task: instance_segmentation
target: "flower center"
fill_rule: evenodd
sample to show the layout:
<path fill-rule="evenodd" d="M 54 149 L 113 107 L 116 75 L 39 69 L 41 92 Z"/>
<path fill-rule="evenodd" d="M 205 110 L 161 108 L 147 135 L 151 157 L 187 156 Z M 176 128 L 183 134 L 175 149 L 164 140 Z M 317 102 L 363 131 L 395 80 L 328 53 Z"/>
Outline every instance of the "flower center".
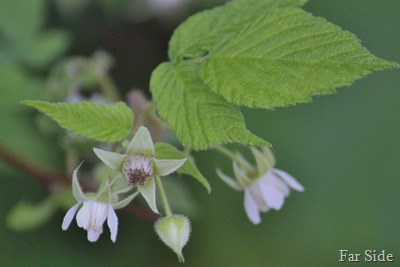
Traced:
<path fill-rule="evenodd" d="M 151 159 L 145 156 L 131 155 L 126 160 L 123 167 L 123 171 L 126 179 L 132 185 L 138 185 L 136 184 L 142 185 L 146 184 L 149 180 L 153 173 L 153 168 Z"/>

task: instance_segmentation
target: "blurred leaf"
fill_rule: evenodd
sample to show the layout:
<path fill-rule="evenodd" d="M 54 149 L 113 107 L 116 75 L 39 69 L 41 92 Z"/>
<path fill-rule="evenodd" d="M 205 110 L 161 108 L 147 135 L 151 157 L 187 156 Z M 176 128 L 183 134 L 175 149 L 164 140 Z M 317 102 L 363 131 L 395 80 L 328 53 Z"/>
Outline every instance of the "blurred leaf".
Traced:
<path fill-rule="evenodd" d="M 42 81 L 28 74 L 20 68 L 14 65 L 0 62 L 0 91 L 1 95 L 0 100 L 0 143 L 7 146 L 7 148 L 19 154 L 19 155 L 33 159 L 44 166 L 51 167 L 59 166 L 63 163 L 60 159 L 62 155 L 55 144 L 51 142 L 37 131 L 35 125 L 35 121 L 27 112 L 27 107 L 20 104 L 20 101 L 27 98 L 39 98 L 43 85 Z"/>
<path fill-rule="evenodd" d="M 17 52 L 22 61 L 30 66 L 42 68 L 49 64 L 67 48 L 68 44 L 68 39 L 66 33 L 62 31 L 47 31 L 47 32 L 37 35 L 33 38 L 31 38 L 25 42 L 21 42 L 17 44 Z"/>
<path fill-rule="evenodd" d="M 16 1 L 14 0 L 1 0 L 0 17 L 0 30 L 13 39 L 18 39 L 33 35 L 34 32 L 39 29 L 42 24 L 43 20 L 44 12 L 44 6 L 45 2 L 42 0 Z"/>
<path fill-rule="evenodd" d="M 155 145 L 156 157 L 158 159 L 183 159 L 186 157 L 184 153 L 173 146 L 169 144 L 165 143 L 158 143 Z M 186 162 L 182 165 L 183 166 L 176 171 L 181 174 L 185 174 L 189 175 L 193 177 L 205 187 L 210 194 L 211 188 L 206 178 L 201 174 L 192 160 L 188 158 Z"/>
<path fill-rule="evenodd" d="M 19 68 L 10 64 L 5 64 L 0 61 L 0 91 L 1 95 L 0 100 L 0 118 L 4 115 L 7 117 L 18 110 L 24 109 L 24 107 L 18 103 L 25 98 L 38 98 L 40 93 L 41 87 L 43 86 L 39 80 L 32 76 L 28 75 Z"/>
<path fill-rule="evenodd" d="M 33 204 L 25 202 L 21 202 L 14 206 L 8 215 L 6 219 L 7 226 L 12 229 L 16 231 L 25 231 L 34 229 L 42 225 L 48 221 L 52 216 L 56 210 L 57 204 L 53 201 L 52 197 L 48 197 L 48 198 L 39 203 Z"/>
<path fill-rule="evenodd" d="M 59 31 L 53 31 L 47 32 L 42 30 L 45 14 L 44 10 L 46 1 L 42 0 L 31 0 L 22 2 L 11 0 L 2 0 L 0 4 L 0 60 L 4 59 L 8 62 L 27 64 L 32 67 L 42 68 L 46 66 L 65 50 L 68 44 L 66 33 Z"/>
<path fill-rule="evenodd" d="M 254 135 L 247 130 L 240 110 L 232 104 L 228 103 L 225 99 L 209 90 L 207 86 L 200 81 L 197 74 L 198 70 L 196 65 L 184 62 L 174 65 L 171 63 L 164 63 L 158 66 L 152 75 L 151 79 L 150 86 L 154 101 L 160 114 L 169 124 L 175 132 L 180 141 L 186 146 L 196 149 L 206 149 L 216 144 L 236 142 L 241 144 L 257 146 L 267 145 L 267 142 Z"/>
<path fill-rule="evenodd" d="M 262 14 L 255 13 L 252 19 L 240 27 L 235 35 L 222 42 L 216 43 L 200 66 L 200 77 L 210 87 L 212 91 L 221 95 L 230 103 L 252 107 L 267 108 L 286 106 L 310 101 L 312 96 L 333 93 L 336 87 L 350 85 L 354 80 L 359 79 L 371 72 L 398 67 L 398 64 L 379 59 L 362 47 L 355 36 L 324 20 L 311 15 L 298 8 L 290 8 L 270 9 L 264 8 Z"/>
<path fill-rule="evenodd" d="M 119 141 L 128 136 L 133 125 L 133 115 L 130 109 L 122 102 L 112 105 L 101 105 L 94 103 L 87 102 L 71 103 L 51 103 L 43 101 L 30 101 L 28 100 L 21 103 L 35 108 L 59 123 L 60 126 L 69 130 L 76 134 L 100 141 L 109 142 Z"/>

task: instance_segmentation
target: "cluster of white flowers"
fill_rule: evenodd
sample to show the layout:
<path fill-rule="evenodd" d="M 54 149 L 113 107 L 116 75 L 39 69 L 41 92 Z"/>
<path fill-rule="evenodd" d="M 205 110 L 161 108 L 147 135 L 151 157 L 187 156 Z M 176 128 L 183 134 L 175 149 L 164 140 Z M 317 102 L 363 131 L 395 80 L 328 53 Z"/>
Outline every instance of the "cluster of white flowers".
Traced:
<path fill-rule="evenodd" d="M 78 203 L 69 209 L 64 218 L 62 225 L 62 230 L 67 230 L 76 214 L 77 225 L 87 231 L 87 239 L 95 243 L 103 232 L 103 225 L 106 220 L 111 233 L 111 239 L 114 243 L 117 239 L 118 225 L 118 220 L 115 210 L 125 207 L 140 193 L 144 198 L 153 212 L 159 213 L 156 203 L 156 179 L 161 195 L 164 194 L 159 176 L 167 175 L 179 169 L 185 162 L 187 158 L 179 159 L 162 160 L 155 157 L 155 149 L 148 130 L 141 126 L 127 148 L 125 155 L 94 148 L 95 153 L 105 165 L 112 169 L 115 175 L 103 182 L 96 193 L 84 193 L 79 183 L 77 174 L 79 167 L 73 172 L 72 188 L 73 194 Z M 285 198 L 290 194 L 290 188 L 299 191 L 305 190 L 292 176 L 285 172 L 274 168 L 275 159 L 271 151 L 267 146 L 259 150 L 253 147 L 251 150 L 256 161 L 257 165 L 253 166 L 246 161 L 242 155 L 229 152 L 233 161 L 234 180 L 217 170 L 219 177 L 232 188 L 239 191 L 244 191 L 244 204 L 246 213 L 251 222 L 257 224 L 261 222 L 260 212 L 265 212 L 271 209 L 280 210 Z M 190 222 L 185 216 L 173 214 L 169 209 L 166 199 L 164 199 L 166 207 L 166 216 L 158 220 L 155 224 L 155 230 L 160 239 L 177 254 L 180 261 L 184 261 L 182 254 L 182 249 L 188 241 L 190 232 Z"/>

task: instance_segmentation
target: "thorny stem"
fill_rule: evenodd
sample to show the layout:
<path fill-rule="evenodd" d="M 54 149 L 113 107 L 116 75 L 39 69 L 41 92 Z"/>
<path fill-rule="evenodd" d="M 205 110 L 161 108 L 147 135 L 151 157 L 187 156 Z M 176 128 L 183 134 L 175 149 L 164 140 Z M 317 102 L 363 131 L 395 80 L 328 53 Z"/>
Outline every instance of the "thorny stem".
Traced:
<path fill-rule="evenodd" d="M 50 192 L 54 192 L 55 189 L 59 189 L 71 186 L 71 180 L 70 178 L 55 172 L 47 170 L 28 160 L 19 156 L 12 152 L 4 146 L 0 145 L 0 160 L 6 162 L 11 166 L 26 173 L 34 178 L 43 186 Z M 138 206 L 131 204 L 126 206 L 123 210 L 130 214 L 143 219 L 153 224 L 160 216 L 151 212 L 150 210 Z M 86 191 L 90 191 L 94 189 L 88 184 L 81 182 L 81 187 Z"/>
<path fill-rule="evenodd" d="M 164 208 L 167 217 L 168 216 L 172 216 L 172 212 L 169 206 L 168 200 L 166 194 L 161 180 L 159 176 L 155 176 L 156 181 L 158 190 L 159 190 L 162 202 L 163 202 Z"/>

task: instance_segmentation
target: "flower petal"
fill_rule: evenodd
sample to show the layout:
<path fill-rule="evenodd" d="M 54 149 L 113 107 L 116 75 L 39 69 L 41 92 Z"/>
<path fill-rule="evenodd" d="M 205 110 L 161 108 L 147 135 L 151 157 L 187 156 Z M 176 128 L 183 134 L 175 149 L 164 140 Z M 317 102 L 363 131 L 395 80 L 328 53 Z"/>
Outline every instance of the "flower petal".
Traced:
<path fill-rule="evenodd" d="M 67 230 L 73 219 L 79 206 L 81 205 L 81 202 L 76 203 L 74 206 L 69 209 L 65 216 L 63 220 L 62 226 L 62 230 Z"/>
<path fill-rule="evenodd" d="M 74 170 L 73 174 L 72 185 L 72 191 L 73 195 L 78 202 L 83 202 L 87 200 L 88 200 L 79 183 L 77 175 L 78 170 L 82 164 L 82 163 Z"/>
<path fill-rule="evenodd" d="M 136 133 L 129 145 L 127 149 L 128 154 L 140 154 L 151 157 L 154 157 L 155 154 L 154 147 L 149 131 L 145 127 L 141 126 Z"/>
<path fill-rule="evenodd" d="M 259 180 L 258 185 L 261 191 L 262 196 L 268 206 L 277 210 L 281 209 L 282 206 L 284 202 L 284 194 L 273 185 L 267 183 L 263 180 Z"/>
<path fill-rule="evenodd" d="M 118 218 L 113 208 L 111 207 L 109 207 L 107 223 L 109 228 L 110 228 L 111 236 L 111 240 L 115 243 L 117 235 L 118 227 Z"/>
<path fill-rule="evenodd" d="M 216 170 L 218 176 L 220 177 L 222 181 L 224 181 L 227 185 L 233 189 L 239 191 L 244 189 L 234 180 L 228 176 L 223 173 L 221 173 L 223 172 L 219 169 Z"/>
<path fill-rule="evenodd" d="M 271 208 L 267 203 L 263 196 L 261 189 L 257 183 L 256 181 L 254 184 L 247 189 L 251 195 L 259 211 L 265 212 L 269 210 Z"/>
<path fill-rule="evenodd" d="M 156 205 L 156 186 L 155 182 L 154 177 L 151 177 L 149 181 L 149 182 L 144 185 L 138 185 L 138 188 L 140 192 L 143 196 L 152 210 L 154 212 L 158 214 L 159 214 L 159 212 Z"/>
<path fill-rule="evenodd" d="M 269 183 L 273 184 L 275 187 L 283 193 L 284 197 L 287 197 L 290 193 L 290 189 L 288 185 L 280 179 L 273 173 L 269 173 Z"/>
<path fill-rule="evenodd" d="M 259 224 L 261 221 L 260 215 L 257 207 L 256 203 L 252 197 L 252 196 L 249 190 L 247 189 L 245 189 L 244 196 L 244 204 L 246 213 L 250 221 L 254 224 Z"/>
<path fill-rule="evenodd" d="M 82 207 L 78 212 L 76 218 L 78 226 L 87 230 L 90 223 L 91 211 L 93 208 L 93 202 L 91 201 L 87 201 L 89 202 L 84 202 Z"/>
<path fill-rule="evenodd" d="M 88 229 L 87 233 L 87 237 L 90 242 L 96 242 L 101 234 L 102 232 L 94 230 L 95 229 Z"/>
<path fill-rule="evenodd" d="M 154 174 L 161 176 L 165 176 L 176 171 L 178 169 L 184 164 L 187 159 L 185 157 L 184 159 L 172 160 L 163 160 L 153 159 L 156 169 L 156 173 Z"/>
<path fill-rule="evenodd" d="M 118 170 L 120 169 L 126 158 L 126 155 L 102 150 L 97 148 L 93 148 L 94 153 L 95 153 L 100 160 L 108 166 L 113 169 Z"/>
<path fill-rule="evenodd" d="M 292 188 L 296 190 L 301 192 L 304 191 L 304 187 L 293 177 L 287 173 L 281 170 L 277 169 L 273 169 L 273 173 L 274 173 L 280 177 Z"/>

